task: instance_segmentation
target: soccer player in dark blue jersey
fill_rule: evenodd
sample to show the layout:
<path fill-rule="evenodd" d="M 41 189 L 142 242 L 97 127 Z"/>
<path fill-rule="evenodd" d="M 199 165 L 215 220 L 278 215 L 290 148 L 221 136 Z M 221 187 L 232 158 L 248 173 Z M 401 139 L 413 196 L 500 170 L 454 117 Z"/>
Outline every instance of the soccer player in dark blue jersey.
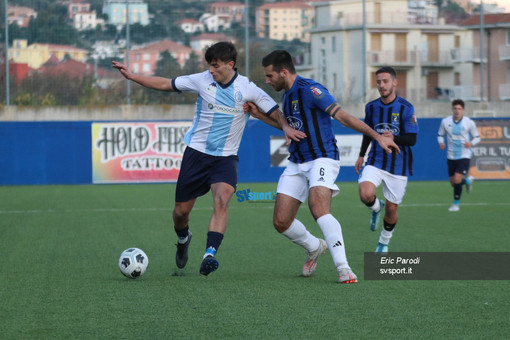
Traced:
<path fill-rule="evenodd" d="M 340 168 L 339 153 L 336 140 L 332 130 L 332 117 L 346 126 L 374 138 L 387 153 L 400 151 L 392 139 L 377 133 L 363 122 L 343 110 L 325 87 L 311 79 L 306 79 L 297 75 L 291 56 L 287 51 L 277 50 L 267 55 L 262 62 L 266 77 L 266 83 L 270 85 L 277 91 L 284 90 L 282 110 L 290 126 L 306 134 L 306 138 L 291 141 L 289 163 L 279 180 L 273 220 L 275 229 L 295 243 L 306 249 L 308 256 L 302 270 L 303 276 L 311 276 L 315 271 L 318 257 L 329 248 L 334 263 L 337 270 L 339 283 L 357 283 L 357 278 L 351 269 L 347 261 L 341 226 L 337 219 L 330 212 L 331 198 L 339 193 L 339 189 L 335 183 Z M 325 240 L 314 237 L 296 217 L 299 207 L 307 199 L 312 215 L 323 232 Z M 262 114 L 253 103 L 248 103 L 250 113 L 256 117 Z"/>
<path fill-rule="evenodd" d="M 388 246 L 398 219 L 397 210 L 405 194 L 408 176 L 412 175 L 413 156 L 411 146 L 415 145 L 418 131 L 418 126 L 413 105 L 396 93 L 396 87 L 398 83 L 395 70 L 390 67 L 384 67 L 376 71 L 376 84 L 381 97 L 365 105 L 365 123 L 377 133 L 393 139 L 400 148 L 400 153 L 387 153 L 383 146 L 369 136 L 364 135 L 358 160 L 355 165 L 355 169 L 358 174 L 363 166 L 365 154 L 370 144 L 371 146 L 366 164 L 359 177 L 359 192 L 361 201 L 372 210 L 370 226 L 374 232 L 378 227 L 383 210 L 385 207 L 384 221 L 377 247 L 376 252 L 388 252 Z M 376 198 L 376 188 L 383 183 L 383 192 L 386 202 Z"/>

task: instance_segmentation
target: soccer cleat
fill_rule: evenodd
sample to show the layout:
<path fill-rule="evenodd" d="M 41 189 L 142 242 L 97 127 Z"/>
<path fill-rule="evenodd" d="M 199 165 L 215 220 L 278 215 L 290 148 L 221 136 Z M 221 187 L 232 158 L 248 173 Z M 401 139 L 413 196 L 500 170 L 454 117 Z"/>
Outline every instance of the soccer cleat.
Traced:
<path fill-rule="evenodd" d="M 456 212 L 460 210 L 459 205 L 457 204 L 452 204 L 452 206 L 447 210 L 451 212 Z"/>
<path fill-rule="evenodd" d="M 192 233 L 188 231 L 188 238 L 187 242 L 182 244 L 178 243 L 176 244 L 177 248 L 176 255 L 176 263 L 177 267 L 181 269 L 185 267 L 187 263 L 188 259 L 188 250 L 190 242 L 192 237 Z"/>
<path fill-rule="evenodd" d="M 218 269 L 219 265 L 219 263 L 215 257 L 211 255 L 209 255 L 203 259 L 200 269 L 200 274 L 206 276 L 210 274 L 212 272 Z"/>
<path fill-rule="evenodd" d="M 344 268 L 339 271 L 339 276 L 338 283 L 344 284 L 351 283 L 357 283 L 358 281 L 357 277 L 352 271 L 350 268 Z"/>
<path fill-rule="evenodd" d="M 384 209 L 386 203 L 381 200 L 380 201 L 380 210 L 377 212 L 372 211 L 371 215 L 370 224 L 370 228 L 372 231 L 376 231 L 380 222 L 382 213 Z"/>
<path fill-rule="evenodd" d="M 319 239 L 319 245 L 318 249 L 312 252 L 308 252 L 308 256 L 305 263 L 303 267 L 302 274 L 305 278 L 310 276 L 315 272 L 317 264 L 317 261 L 320 255 L 325 253 L 327 249 L 327 245 L 325 241 L 323 239 Z"/>
<path fill-rule="evenodd" d="M 375 251 L 375 253 L 388 253 L 388 245 L 382 244 L 383 243 L 378 243 L 377 247 Z"/>
<path fill-rule="evenodd" d="M 465 181 L 466 181 L 466 192 L 469 193 L 472 191 L 473 181 L 476 179 L 472 176 L 468 176 Z"/>

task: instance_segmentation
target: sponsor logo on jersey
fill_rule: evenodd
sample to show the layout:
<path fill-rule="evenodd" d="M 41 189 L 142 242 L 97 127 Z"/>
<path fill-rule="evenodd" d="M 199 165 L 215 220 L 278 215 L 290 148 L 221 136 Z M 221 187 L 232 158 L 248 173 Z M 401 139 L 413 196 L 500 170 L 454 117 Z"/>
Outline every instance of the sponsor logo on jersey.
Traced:
<path fill-rule="evenodd" d="M 381 134 L 386 131 L 390 131 L 393 135 L 399 135 L 400 132 L 399 127 L 391 124 L 385 123 L 380 123 L 382 124 L 377 124 L 374 128 L 375 131 Z"/>
<path fill-rule="evenodd" d="M 290 127 L 295 128 L 293 129 L 299 130 L 302 128 L 303 124 L 303 122 L 299 119 L 295 117 L 287 117 L 287 121 Z"/>
<path fill-rule="evenodd" d="M 216 105 L 209 103 L 208 106 L 208 108 L 215 111 L 215 112 L 233 115 L 242 114 L 244 114 L 244 112 L 243 108 L 230 107 L 222 105 Z"/>

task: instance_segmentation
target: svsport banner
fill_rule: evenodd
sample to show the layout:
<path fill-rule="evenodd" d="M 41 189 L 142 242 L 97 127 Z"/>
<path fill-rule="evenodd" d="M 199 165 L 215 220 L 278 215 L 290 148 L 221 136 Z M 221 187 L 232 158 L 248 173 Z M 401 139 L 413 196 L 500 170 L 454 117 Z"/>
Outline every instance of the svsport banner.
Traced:
<path fill-rule="evenodd" d="M 481 142 L 473 147 L 473 153 L 470 165 L 471 165 L 469 173 L 477 179 L 510 179 L 510 120 L 492 119 L 476 119 L 477 128 L 481 138 Z"/>

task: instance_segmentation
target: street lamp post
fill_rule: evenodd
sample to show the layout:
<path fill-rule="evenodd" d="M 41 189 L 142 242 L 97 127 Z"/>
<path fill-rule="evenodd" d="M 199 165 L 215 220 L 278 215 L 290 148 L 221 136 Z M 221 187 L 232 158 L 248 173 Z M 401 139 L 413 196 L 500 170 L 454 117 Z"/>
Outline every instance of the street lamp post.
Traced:
<path fill-rule="evenodd" d="M 126 65 L 129 70 L 130 67 L 130 38 L 129 11 L 129 0 L 125 0 L 126 8 Z M 129 105 L 131 104 L 130 99 L 130 82 L 131 81 L 127 80 L 126 87 L 126 104 Z"/>
<path fill-rule="evenodd" d="M 9 51 L 8 36 L 8 0 L 5 0 L 5 52 L 6 50 L 5 57 L 5 73 L 6 81 L 5 79 L 6 89 L 6 106 L 10 106 L 10 89 L 9 68 L 9 56 L 8 49 Z"/>
<path fill-rule="evenodd" d="M 480 3 L 480 101 L 483 102 L 484 100 L 484 15 L 483 0 L 481 0 Z"/>

